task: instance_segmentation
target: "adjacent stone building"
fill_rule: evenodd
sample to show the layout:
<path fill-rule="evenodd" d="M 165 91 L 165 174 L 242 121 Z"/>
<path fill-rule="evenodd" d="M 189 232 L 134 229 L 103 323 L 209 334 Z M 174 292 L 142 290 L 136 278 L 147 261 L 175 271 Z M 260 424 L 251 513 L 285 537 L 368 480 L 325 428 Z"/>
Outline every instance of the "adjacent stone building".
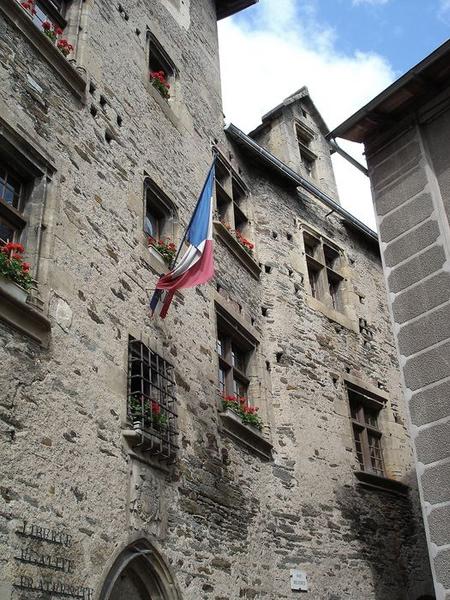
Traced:
<path fill-rule="evenodd" d="M 439 48 L 334 131 L 332 135 L 364 143 L 367 157 L 380 236 L 386 278 L 410 421 L 410 429 L 414 442 L 423 509 L 427 526 L 430 555 L 433 561 L 437 598 L 450 599 L 450 230 L 449 226 L 450 204 L 450 41 Z"/>
<path fill-rule="evenodd" d="M 386 302 L 377 236 L 340 206 L 333 175 L 325 125 L 304 87 L 263 118 L 262 125 L 249 135 L 222 123 L 216 20 L 253 4 L 243 0 L 127 0 L 121 4 L 102 0 L 38 0 L 22 3 L 3 0 L 0 6 L 0 236 L 3 242 L 23 243 L 36 285 L 24 299 L 8 280 L 0 279 L 0 432 L 1 438 L 0 519 L 0 599 L 193 600 L 292 599 L 302 592 L 315 599 L 425 600 L 433 594 L 400 387 L 399 371 Z M 208 285 L 177 294 L 166 320 L 149 319 L 147 305 L 152 291 L 187 223 L 215 151 L 217 155 L 214 228 L 216 276 Z"/>

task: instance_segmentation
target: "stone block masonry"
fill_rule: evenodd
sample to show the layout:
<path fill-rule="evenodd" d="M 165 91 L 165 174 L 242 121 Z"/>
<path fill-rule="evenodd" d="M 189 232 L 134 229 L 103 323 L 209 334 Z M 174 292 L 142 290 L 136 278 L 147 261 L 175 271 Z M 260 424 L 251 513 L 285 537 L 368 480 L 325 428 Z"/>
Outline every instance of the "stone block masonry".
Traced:
<path fill-rule="evenodd" d="M 86 92 L 81 100 L 50 60 L 2 8 L 16 0 L 5 0 L 0 9 L 0 160 L 16 172 L 30 194 L 25 204 L 39 207 L 36 225 L 18 232 L 37 266 L 40 306 L 52 325 L 48 348 L 0 319 L 0 432 L 2 460 L 0 470 L 0 597 L 24 600 L 47 591 L 96 600 L 137 600 L 156 597 L 174 600 L 292 599 L 290 569 L 306 572 L 311 599 L 415 600 L 430 591 L 430 575 L 417 499 L 397 363 L 377 246 L 361 234 L 351 232 L 308 193 L 302 197 L 237 147 L 223 133 L 216 26 L 216 6 L 212 0 L 130 0 L 124 3 L 71 1 L 66 17 L 76 73 L 86 79 Z M 211 161 L 211 142 L 214 138 L 231 174 L 221 193 L 235 222 L 255 245 L 252 263 L 238 258 L 226 231 L 215 239 L 216 277 L 209 285 L 177 294 L 166 321 L 149 320 L 146 303 L 165 264 L 149 251 L 144 230 L 144 180 L 150 177 L 163 210 L 170 200 L 172 230 L 179 239 L 193 209 Z M 175 368 L 179 453 L 169 466 L 136 445 L 137 431 L 127 414 L 128 344 L 131 335 Z M 223 333 L 240 346 L 247 373 L 236 376 L 260 410 L 264 448 L 272 446 L 272 461 L 239 442 L 222 419 L 218 390 L 217 315 L 221 306 Z M 381 400 L 379 416 L 385 471 L 378 489 L 357 481 L 353 473 L 362 469 L 356 455 L 347 389 L 350 384 Z M 312 298 L 304 241 L 306 230 L 339 255 L 342 293 L 335 308 L 328 287 L 322 300 Z M 168 102 L 148 82 L 149 29 L 160 45 L 158 57 L 176 66 Z M 309 123 L 317 138 L 318 173 L 335 189 L 326 142 L 314 114 Z M 374 334 L 371 342 L 359 334 L 359 318 L 365 318 Z M 388 480 L 410 486 L 408 495 L 393 493 Z M 4 136 L 9 129 L 16 131 L 15 146 Z M 25 537 L 22 531 L 49 533 Z M 31 94 L 29 76 L 38 84 Z"/>

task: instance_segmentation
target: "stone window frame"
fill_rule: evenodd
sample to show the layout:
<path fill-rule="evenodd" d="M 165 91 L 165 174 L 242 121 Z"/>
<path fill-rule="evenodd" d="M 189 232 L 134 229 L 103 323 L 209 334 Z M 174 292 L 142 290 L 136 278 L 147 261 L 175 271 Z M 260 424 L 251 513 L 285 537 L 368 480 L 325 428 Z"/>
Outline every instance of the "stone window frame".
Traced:
<path fill-rule="evenodd" d="M 145 235 L 158 239 L 169 238 L 172 242 L 176 243 L 179 232 L 179 226 L 178 209 L 176 205 L 161 188 L 150 176 L 146 175 L 144 179 L 143 214 L 143 230 Z M 158 234 L 156 237 L 151 235 L 149 224 L 147 221 L 147 215 L 151 213 L 151 204 L 154 204 L 154 209 L 153 216 L 158 223 Z"/>
<path fill-rule="evenodd" d="M 383 399 L 367 390 L 346 381 L 345 386 L 349 406 L 353 437 L 353 442 L 357 460 L 361 471 L 372 473 L 380 477 L 386 477 L 383 453 L 383 435 L 379 425 L 379 420 L 380 414 L 386 405 Z"/>
<path fill-rule="evenodd" d="M 318 300 L 328 305 L 337 312 L 343 312 L 342 287 L 345 278 L 341 271 L 344 254 L 342 249 L 340 248 L 330 240 L 306 227 L 303 227 L 303 245 L 308 277 L 309 286 L 311 295 Z"/>
<path fill-rule="evenodd" d="M 46 346 L 49 340 L 50 324 L 45 314 L 48 302 L 48 293 L 47 284 L 49 265 L 49 250 L 52 239 L 51 228 L 47 227 L 45 218 L 47 210 L 50 210 L 55 198 L 54 179 L 56 168 L 50 156 L 45 156 L 43 150 L 33 145 L 30 139 L 26 139 L 0 116 L 0 156 L 22 179 L 24 183 L 21 212 L 3 203 L 1 207 L 2 213 L 15 217 L 17 225 L 15 240 L 25 247 L 25 258 L 31 265 L 30 274 L 38 286 L 29 293 L 26 303 L 15 300 L 3 290 L 0 305 L 0 318 L 8 322 L 14 327 Z"/>
<path fill-rule="evenodd" d="M 347 258 L 344 250 L 318 230 L 298 219 L 298 230 L 302 233 L 300 245 L 302 255 L 304 262 L 304 279 L 307 305 L 312 309 L 321 312 L 324 316 L 354 332 L 359 333 L 358 323 L 353 306 L 353 295 Z M 333 307 L 333 301 L 328 284 L 328 278 L 319 280 L 321 298 L 313 297 L 308 270 L 308 265 L 312 271 L 328 269 L 322 250 L 316 257 L 312 256 L 308 261 L 304 243 L 304 232 L 335 251 L 335 253 L 339 253 L 340 262 L 338 271 L 331 269 L 339 281 L 339 311 Z"/>
<path fill-rule="evenodd" d="M 146 53 L 147 57 L 147 69 L 148 73 L 155 71 L 164 71 L 166 81 L 170 84 L 170 100 L 173 102 L 176 96 L 177 88 L 177 84 L 179 77 L 179 71 L 175 63 L 172 59 L 169 54 L 153 32 L 147 26 L 147 31 L 146 35 L 147 43 Z"/>
<path fill-rule="evenodd" d="M 240 339 L 242 346 L 248 350 L 245 377 L 248 382 L 247 395 L 249 406 L 257 406 L 264 425 L 262 433 L 242 423 L 241 418 L 230 410 L 223 411 L 221 390 L 218 375 L 221 362 L 218 352 L 216 352 L 217 359 L 214 363 L 217 380 L 217 400 L 220 417 L 220 430 L 237 442 L 259 456 L 263 460 L 272 461 L 272 445 L 270 441 L 270 429 L 268 423 L 268 407 L 265 386 L 261 386 L 259 382 L 264 381 L 262 361 L 262 350 L 260 340 L 257 331 L 251 324 L 246 322 L 240 313 L 234 310 L 225 299 L 217 291 L 214 297 L 215 317 L 215 339 L 218 339 L 219 332 L 218 321 L 222 321 L 222 330 L 225 330 L 230 338 Z M 233 365 L 229 364 L 233 374 Z"/>

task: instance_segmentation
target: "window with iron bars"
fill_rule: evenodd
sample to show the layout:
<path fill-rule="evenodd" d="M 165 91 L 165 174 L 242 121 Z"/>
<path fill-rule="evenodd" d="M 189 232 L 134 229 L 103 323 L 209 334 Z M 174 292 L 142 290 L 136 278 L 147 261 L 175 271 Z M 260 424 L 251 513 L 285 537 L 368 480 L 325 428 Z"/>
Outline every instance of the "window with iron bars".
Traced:
<path fill-rule="evenodd" d="M 350 407 L 351 418 L 356 454 L 361 470 L 367 472 L 383 477 L 385 476 L 385 472 L 382 449 L 382 432 L 379 430 L 378 421 L 379 414 L 384 405 L 384 403 L 368 392 L 347 384 L 347 391 Z"/>
<path fill-rule="evenodd" d="M 128 395 L 127 414 L 135 429 L 142 433 L 142 450 L 157 456 L 161 460 L 172 461 L 178 449 L 177 442 L 177 418 L 174 373 L 174 367 L 139 340 L 130 337 L 128 355 Z"/>

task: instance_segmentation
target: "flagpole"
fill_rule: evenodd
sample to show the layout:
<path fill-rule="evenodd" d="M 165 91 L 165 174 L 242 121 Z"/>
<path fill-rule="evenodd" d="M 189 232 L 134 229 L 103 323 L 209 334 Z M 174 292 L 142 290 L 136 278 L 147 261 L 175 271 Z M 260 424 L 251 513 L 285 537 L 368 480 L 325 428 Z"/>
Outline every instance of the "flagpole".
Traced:
<path fill-rule="evenodd" d="M 217 152 L 213 150 L 214 157 L 209 170 L 208 171 L 208 176 L 205 181 L 197 202 L 188 224 L 186 228 L 175 257 L 174 258 L 169 267 L 169 271 L 173 270 L 179 257 L 182 248 L 187 236 L 187 234 L 195 216 L 201 199 L 205 188 L 207 184 L 211 170 L 215 164 L 217 156 Z"/>

